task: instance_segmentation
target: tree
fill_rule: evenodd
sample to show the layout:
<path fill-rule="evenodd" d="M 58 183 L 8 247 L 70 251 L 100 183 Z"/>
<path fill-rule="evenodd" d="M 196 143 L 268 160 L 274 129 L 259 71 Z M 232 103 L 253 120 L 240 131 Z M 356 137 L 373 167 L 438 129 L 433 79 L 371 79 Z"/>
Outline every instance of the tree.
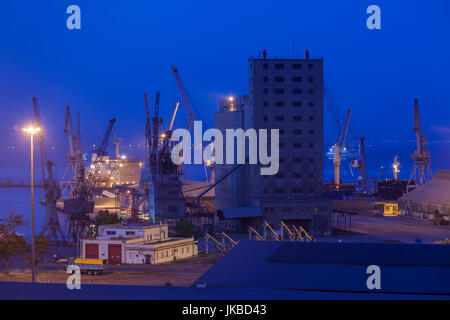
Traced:
<path fill-rule="evenodd" d="M 0 260 L 4 261 L 5 267 L 5 272 L 8 276 L 9 272 L 9 262 L 11 258 L 17 255 L 22 254 L 26 251 L 26 245 L 25 236 L 17 234 L 17 228 L 23 226 L 27 226 L 27 223 L 23 220 L 23 216 L 20 214 L 16 214 L 14 209 L 8 209 L 9 213 L 7 217 L 3 219 L 0 219 Z"/>
<path fill-rule="evenodd" d="M 38 263 L 43 262 L 43 257 L 42 259 L 41 255 L 47 252 L 50 248 L 50 244 L 51 242 L 49 237 L 45 235 L 35 235 L 34 239 L 35 245 L 35 266 L 37 267 Z M 31 243 L 27 245 L 27 253 L 25 257 L 31 267 L 32 263 L 32 247 Z"/>
<path fill-rule="evenodd" d="M 175 226 L 175 230 L 176 236 L 181 237 L 192 237 L 195 233 L 195 228 L 191 221 L 185 218 L 182 219 L 177 221 L 177 222 Z"/>
<path fill-rule="evenodd" d="M 119 223 L 121 222 L 121 218 L 119 217 L 117 213 L 111 213 L 107 210 L 100 210 L 94 219 L 94 228 L 93 235 L 98 235 L 98 227 L 101 225 L 114 224 Z"/>

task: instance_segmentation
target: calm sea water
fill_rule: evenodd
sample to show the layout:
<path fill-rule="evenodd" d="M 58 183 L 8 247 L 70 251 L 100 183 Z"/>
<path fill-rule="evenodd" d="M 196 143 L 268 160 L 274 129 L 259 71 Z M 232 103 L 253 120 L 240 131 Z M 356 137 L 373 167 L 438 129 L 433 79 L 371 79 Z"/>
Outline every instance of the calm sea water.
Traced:
<path fill-rule="evenodd" d="M 18 232 L 25 234 L 29 238 L 31 231 L 31 193 L 29 188 L 0 188 L 0 218 L 3 218 L 8 215 L 8 209 L 14 209 L 16 213 L 20 213 L 24 216 L 24 220 L 28 223 L 29 227 L 19 227 Z M 44 193 L 42 188 L 35 188 L 35 230 L 36 234 L 39 233 L 43 223 L 44 211 L 44 207 L 39 203 L 39 199 L 43 197 Z"/>
<path fill-rule="evenodd" d="M 410 159 L 411 152 L 414 148 L 414 144 L 403 148 L 393 144 L 374 146 L 368 145 L 366 149 L 366 160 L 367 178 L 373 177 L 378 179 L 380 176 L 380 168 L 384 166 L 384 178 L 392 178 L 392 163 L 395 155 L 399 155 L 400 167 L 400 177 L 403 179 L 408 179 L 412 168 L 412 162 Z M 31 223 L 31 217 L 30 192 L 29 188 L 0 188 L 0 218 L 6 217 L 9 209 L 15 209 L 18 213 L 22 214 L 27 222 Z M 5 161 L 0 161 L 0 178 L 28 182 L 30 178 L 30 170 L 26 162 L 22 160 L 22 162 L 17 162 L 5 164 Z M 432 160 L 432 167 L 433 171 L 437 169 L 446 169 L 450 170 L 450 144 L 440 144 L 430 145 Z M 35 188 L 35 219 L 36 233 L 40 232 L 43 221 L 44 210 L 43 206 L 39 203 L 39 199 L 43 197 L 44 193 L 42 188 Z M 205 180 L 205 172 L 202 166 L 197 165 L 185 168 L 185 179 Z M 324 158 L 324 181 L 330 181 L 334 175 L 332 160 Z M 341 167 L 341 175 L 344 182 L 351 182 L 352 178 L 348 167 L 348 162 L 344 161 Z M 56 169 L 56 177 L 61 177 L 64 170 L 64 165 L 58 165 Z M 41 173 L 40 168 L 36 167 L 35 176 L 36 181 L 40 181 Z M 29 228 L 21 228 L 18 230 L 28 236 L 31 232 Z"/>

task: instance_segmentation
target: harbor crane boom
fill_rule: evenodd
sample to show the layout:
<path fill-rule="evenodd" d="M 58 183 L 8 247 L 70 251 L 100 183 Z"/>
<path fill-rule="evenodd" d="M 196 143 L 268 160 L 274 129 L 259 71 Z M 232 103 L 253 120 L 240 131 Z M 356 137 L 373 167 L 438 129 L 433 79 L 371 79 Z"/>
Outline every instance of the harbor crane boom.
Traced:
<path fill-rule="evenodd" d="M 411 153 L 411 158 L 414 162 L 414 166 L 407 184 L 407 192 L 411 191 L 411 190 L 417 186 L 425 183 L 431 180 L 432 174 L 430 164 L 431 160 L 430 151 L 426 146 L 428 145 L 425 135 L 422 131 L 418 104 L 418 100 L 415 98 L 414 105 L 414 130 L 416 134 L 416 149 L 412 155 Z"/>
<path fill-rule="evenodd" d="M 335 184 L 338 185 L 340 184 L 340 167 L 342 159 L 343 154 L 345 150 L 347 135 L 349 127 L 350 120 L 351 114 L 351 109 L 352 108 L 348 109 L 344 123 L 341 129 L 337 140 L 334 145 L 334 155 L 333 159 L 334 169 Z"/>
<path fill-rule="evenodd" d="M 39 202 L 45 206 L 45 211 L 44 220 L 40 234 L 42 235 L 47 234 L 51 237 L 50 238 L 56 241 L 58 240 L 58 233 L 63 241 L 66 241 L 60 224 L 56 204 L 57 200 L 61 197 L 61 189 L 58 183 L 57 183 L 53 172 L 54 162 L 48 160 L 47 157 L 43 134 L 43 129 L 38 132 L 40 156 L 42 171 L 42 181 L 45 192 L 45 197 Z M 38 106 L 37 97 L 32 97 L 34 108 L 37 127 L 42 127 Z M 47 170 L 47 176 L 45 173 Z"/>
<path fill-rule="evenodd" d="M 151 147 L 151 120 L 149 104 L 148 95 L 147 93 L 144 94 L 145 108 L 146 119 L 145 130 L 145 137 L 146 147 L 149 153 L 148 158 L 149 156 L 148 161 L 150 161 Z"/>
<path fill-rule="evenodd" d="M 194 121 L 194 114 L 191 107 L 190 103 L 188 99 L 177 68 L 173 65 L 172 65 L 171 69 L 172 69 L 176 82 L 177 88 L 179 93 L 188 118 L 186 129 L 190 131 Z"/>
<path fill-rule="evenodd" d="M 68 163 L 66 168 L 61 179 L 60 186 L 62 190 L 62 194 L 68 194 L 69 197 L 73 197 L 74 191 L 79 182 L 84 179 L 84 165 L 82 149 L 81 142 L 79 113 L 77 115 L 77 133 L 75 132 L 73 124 L 70 110 L 70 106 L 67 106 L 66 109 L 65 126 L 64 133 L 67 133 L 69 142 L 69 151 L 66 155 L 67 160 L 68 158 Z M 66 179 L 66 177 L 70 170 L 71 176 Z"/>

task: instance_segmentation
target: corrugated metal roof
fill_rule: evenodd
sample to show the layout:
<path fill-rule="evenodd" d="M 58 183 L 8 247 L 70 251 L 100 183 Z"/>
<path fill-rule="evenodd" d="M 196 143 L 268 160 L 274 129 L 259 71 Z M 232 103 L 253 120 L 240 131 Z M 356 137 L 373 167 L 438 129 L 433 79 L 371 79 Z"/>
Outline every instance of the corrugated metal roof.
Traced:
<path fill-rule="evenodd" d="M 400 198 L 399 197 L 399 202 L 404 201 L 423 202 L 441 204 L 450 206 L 450 170 L 437 170 L 435 175 L 432 180 L 425 184 L 421 185 L 417 187 L 413 190 Z"/>
<path fill-rule="evenodd" d="M 206 283 L 208 287 L 262 288 L 317 291 L 356 292 L 404 293 L 417 294 L 443 294 L 450 295 L 450 274 L 448 265 L 450 253 L 450 246 L 426 244 L 391 244 L 379 243 L 367 244 L 327 243 L 274 242 L 268 241 L 249 241 L 241 240 L 237 246 L 232 249 L 196 281 Z M 381 270 L 381 290 L 368 290 L 367 285 L 368 276 L 367 269 L 370 264 L 378 265 Z M 347 247 L 344 255 L 340 256 L 340 249 Z"/>
<path fill-rule="evenodd" d="M 118 229 L 139 229 L 147 227 L 156 226 L 160 226 L 160 224 L 158 223 L 145 223 L 134 222 L 130 223 L 121 223 L 113 224 L 101 225 L 100 224 L 99 229 L 111 229 L 109 228 Z M 167 224 L 161 224 L 164 226 Z"/>

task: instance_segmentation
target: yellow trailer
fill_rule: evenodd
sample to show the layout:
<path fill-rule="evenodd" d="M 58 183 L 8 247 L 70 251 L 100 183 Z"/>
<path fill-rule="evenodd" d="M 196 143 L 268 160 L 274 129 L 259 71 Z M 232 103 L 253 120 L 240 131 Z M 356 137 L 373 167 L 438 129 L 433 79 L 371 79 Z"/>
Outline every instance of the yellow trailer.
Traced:
<path fill-rule="evenodd" d="M 99 275 L 103 273 L 104 267 L 104 266 L 107 262 L 107 260 L 95 259 L 84 259 L 78 258 L 72 259 L 74 258 L 69 258 L 67 262 L 66 268 L 66 272 L 68 273 L 72 273 L 72 269 L 68 268 L 73 265 L 77 266 L 80 268 L 80 272 L 82 273 L 86 273 L 90 275 Z"/>

